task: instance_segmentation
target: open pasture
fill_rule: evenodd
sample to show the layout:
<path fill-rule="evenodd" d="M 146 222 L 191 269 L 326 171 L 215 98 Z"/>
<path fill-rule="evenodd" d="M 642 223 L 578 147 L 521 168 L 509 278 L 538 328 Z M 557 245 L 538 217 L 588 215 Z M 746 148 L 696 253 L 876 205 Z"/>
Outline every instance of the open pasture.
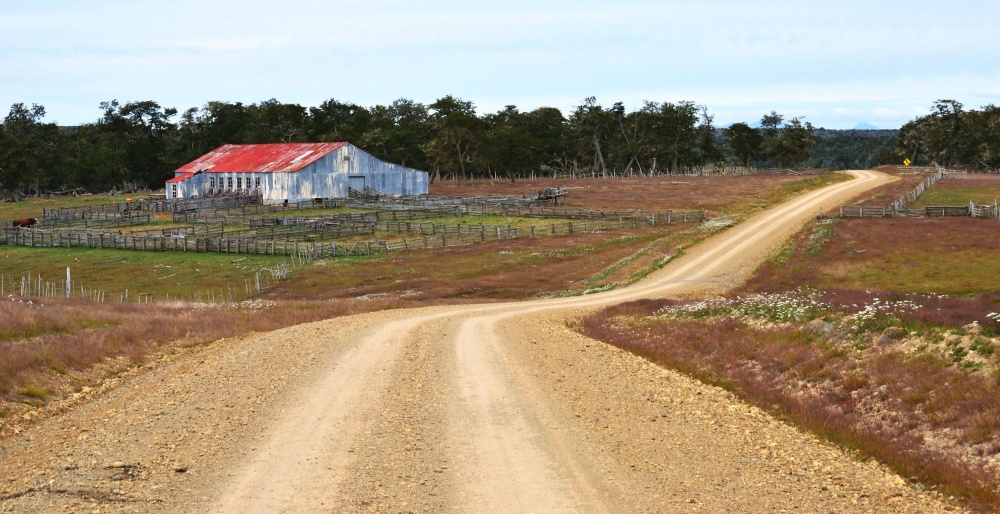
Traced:
<path fill-rule="evenodd" d="M 1000 198 L 1000 175 L 994 174 L 970 174 L 963 178 L 950 179 L 941 181 L 924 193 L 912 206 L 917 208 L 931 206 L 957 206 L 968 205 L 970 201 L 980 204 L 991 204 Z"/>
<path fill-rule="evenodd" d="M 131 197 L 145 196 L 149 192 L 142 192 L 126 195 L 90 195 L 72 196 L 30 197 L 22 201 L 14 202 L 0 201 L 0 220 L 8 220 L 32 217 L 40 217 L 44 209 L 55 209 L 66 206 L 75 206 L 80 207 L 124 202 Z"/>
<path fill-rule="evenodd" d="M 1000 290 L 1000 283 L 988 277 L 1000 277 L 1000 224 L 994 220 L 959 218 L 901 218 L 832 220 L 821 222 L 785 248 L 784 254 L 761 269 L 758 275 L 747 284 L 746 289 L 758 291 L 773 291 L 807 287 L 819 289 L 845 289 L 973 296 Z"/>
<path fill-rule="evenodd" d="M 506 195 L 527 195 L 544 188 L 565 187 L 570 191 L 563 205 L 589 209 L 624 210 L 633 209 L 658 210 L 680 209 L 705 209 L 713 212 L 732 211 L 739 205 L 765 200 L 777 191 L 795 192 L 804 187 L 810 187 L 810 181 L 835 180 L 843 175 L 824 175 L 810 179 L 797 176 L 769 175 L 741 176 L 694 176 L 677 175 L 667 176 L 627 178 L 523 179 L 516 182 L 479 180 L 456 182 L 445 181 L 431 184 L 429 194 L 449 196 L 474 196 L 487 194 Z"/>

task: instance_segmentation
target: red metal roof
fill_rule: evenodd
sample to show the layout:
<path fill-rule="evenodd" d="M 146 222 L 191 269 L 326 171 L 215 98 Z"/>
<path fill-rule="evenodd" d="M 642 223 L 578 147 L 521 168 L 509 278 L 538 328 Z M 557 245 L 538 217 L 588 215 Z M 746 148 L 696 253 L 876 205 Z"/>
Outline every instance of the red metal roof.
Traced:
<path fill-rule="evenodd" d="M 171 179 L 166 181 L 166 183 L 179 183 L 192 177 L 194 173 L 187 172 L 189 173 L 184 173 L 180 174 Z"/>
<path fill-rule="evenodd" d="M 175 173 L 180 174 L 194 173 L 198 171 L 211 172 L 296 172 L 345 145 L 345 142 L 329 143 L 252 144 L 248 145 L 225 145 L 177 169 Z M 178 176 L 168 182 L 185 180 L 191 176 Z"/>

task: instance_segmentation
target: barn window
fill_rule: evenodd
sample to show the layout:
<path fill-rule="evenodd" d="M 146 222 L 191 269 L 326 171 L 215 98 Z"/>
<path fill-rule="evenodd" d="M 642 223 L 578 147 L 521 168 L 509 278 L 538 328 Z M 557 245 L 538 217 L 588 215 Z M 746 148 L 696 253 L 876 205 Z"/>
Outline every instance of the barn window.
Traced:
<path fill-rule="evenodd" d="M 243 181 L 242 177 L 237 177 L 237 188 L 238 190 L 242 190 L 243 188 Z"/>
<path fill-rule="evenodd" d="M 173 184 L 171 184 L 171 197 L 176 199 L 177 197 L 177 184 L 175 183 Z"/>
<path fill-rule="evenodd" d="M 255 177 L 255 189 L 260 189 L 261 181 L 260 177 Z"/>
<path fill-rule="evenodd" d="M 233 188 L 233 177 L 227 177 L 227 188 L 230 190 L 234 189 Z"/>
<path fill-rule="evenodd" d="M 210 177 L 209 180 L 209 184 L 210 188 L 214 189 L 216 186 L 216 178 L 214 177 Z"/>

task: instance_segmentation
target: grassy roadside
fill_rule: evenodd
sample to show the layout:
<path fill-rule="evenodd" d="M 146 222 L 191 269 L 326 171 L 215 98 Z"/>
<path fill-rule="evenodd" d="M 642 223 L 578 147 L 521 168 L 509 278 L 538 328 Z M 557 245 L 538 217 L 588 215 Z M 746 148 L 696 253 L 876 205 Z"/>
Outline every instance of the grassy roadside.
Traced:
<path fill-rule="evenodd" d="M 995 222 L 963 219 L 941 220 L 822 221 L 808 226 L 739 291 L 728 298 L 701 302 L 645 301 L 609 308 L 583 321 L 581 332 L 729 390 L 755 405 L 870 459 L 883 461 L 916 485 L 956 497 L 973 510 L 994 511 L 1000 507 L 997 473 L 1000 458 L 1000 287 L 982 276 L 1000 276 L 1000 265 L 993 259 L 972 259 L 973 254 L 993 255 L 1000 245 Z"/>
<path fill-rule="evenodd" d="M 227 306 L 181 302 L 145 304 L 105 303 L 64 299 L 43 301 L 21 300 L 0 302 L 0 399 L 0 436 L 9 435 L 18 428 L 9 418 L 42 408 L 52 399 L 63 397 L 84 387 L 99 384 L 105 379 L 133 366 L 140 365 L 156 352 L 175 352 L 224 338 L 277 329 L 297 324 L 393 307 L 392 303 L 375 301 L 313 302 L 270 302 L 263 300 L 250 300 Z"/>

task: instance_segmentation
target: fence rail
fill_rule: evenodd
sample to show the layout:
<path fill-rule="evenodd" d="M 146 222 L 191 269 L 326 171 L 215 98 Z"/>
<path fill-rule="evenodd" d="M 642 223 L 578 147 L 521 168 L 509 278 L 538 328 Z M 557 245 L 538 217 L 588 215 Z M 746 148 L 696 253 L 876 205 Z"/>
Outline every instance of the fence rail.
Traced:
<path fill-rule="evenodd" d="M 933 167 L 911 167 L 906 169 L 915 172 L 931 171 L 935 173 L 922 181 L 911 191 L 903 195 L 890 205 L 886 206 L 873 206 L 857 205 L 840 207 L 840 217 L 845 218 L 921 217 L 953 217 L 966 216 L 993 219 L 1000 219 L 996 202 L 992 205 L 985 204 L 979 205 L 972 202 L 967 206 L 930 206 L 920 209 L 909 208 L 909 204 L 915 201 L 940 180 L 953 177 L 962 178 L 967 178 L 967 172 L 963 170 L 951 170 Z"/>
<path fill-rule="evenodd" d="M 354 235 L 381 231 L 415 236 L 397 240 L 370 240 L 345 244 L 334 241 L 305 242 L 317 233 L 317 226 L 305 224 L 269 225 L 237 232 L 226 231 L 217 236 L 199 235 L 193 226 L 138 233 L 108 233 L 74 229 L 55 230 L 4 228 L 0 234 L 0 244 L 30 247 L 98 248 L 140 251 L 209 252 L 261 255 L 306 256 L 310 258 L 372 255 L 385 252 L 461 245 L 500 239 L 599 232 L 654 224 L 699 222 L 705 220 L 705 211 L 679 212 L 660 213 L 646 217 L 641 216 L 561 221 L 523 227 L 461 223 L 418 222 L 383 219 L 372 223 L 370 216 L 358 224 L 324 225 L 328 233 L 343 235 L 348 230 Z"/>
<path fill-rule="evenodd" d="M 991 219 L 1000 219 L 1000 207 L 995 199 L 994 204 L 977 204 L 970 202 L 969 211 L 969 216 Z"/>
<path fill-rule="evenodd" d="M 891 206 L 887 207 L 871 206 L 844 206 L 840 208 L 840 218 L 875 218 L 898 217 L 975 217 L 991 219 L 1000 219 L 998 215 L 998 208 L 996 204 L 989 204 L 979 205 L 972 203 L 968 206 L 928 206 L 921 209 L 895 209 Z"/>

